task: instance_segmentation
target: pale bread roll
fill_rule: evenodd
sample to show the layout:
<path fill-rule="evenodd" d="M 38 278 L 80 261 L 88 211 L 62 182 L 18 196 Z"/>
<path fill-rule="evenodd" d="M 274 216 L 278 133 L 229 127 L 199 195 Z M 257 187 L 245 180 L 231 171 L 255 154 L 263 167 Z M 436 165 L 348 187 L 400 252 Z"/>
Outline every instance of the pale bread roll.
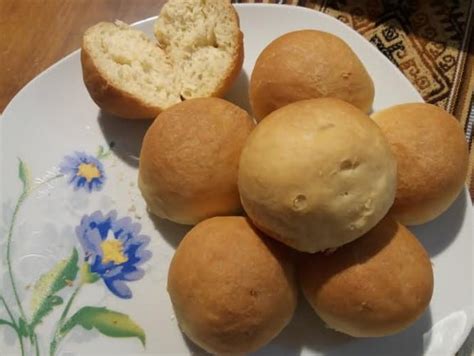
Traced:
<path fill-rule="evenodd" d="M 433 291 L 433 272 L 428 254 L 416 238 L 403 226 L 390 217 L 386 217 L 364 236 L 338 249 L 330 254 L 302 254 L 298 266 L 299 279 L 306 299 L 328 327 L 355 337 L 376 337 L 394 334 L 408 327 L 420 317 L 429 304 Z"/>
<path fill-rule="evenodd" d="M 237 184 L 238 165 L 241 151 L 248 136 L 255 124 L 245 111 L 231 103 L 219 98 L 200 98 L 188 100 L 176 105 L 161 113 L 147 131 L 141 149 L 139 169 L 139 187 L 150 211 L 157 216 L 184 224 L 195 224 L 204 219 L 218 215 L 230 215 L 239 213 L 241 209 Z"/>
<path fill-rule="evenodd" d="M 241 154 L 238 181 L 242 204 L 248 215 L 258 227 L 271 236 L 300 251 L 313 252 L 338 247 L 359 237 L 373 227 L 387 212 L 393 203 L 396 187 L 396 164 L 395 159 L 379 128 L 367 115 L 355 107 L 339 99 L 325 98 L 297 102 L 276 110 L 262 121 L 250 135 Z"/>
<path fill-rule="evenodd" d="M 363 111 L 370 112 L 374 96 L 374 85 L 362 63 L 349 46 L 340 38 L 332 34 L 315 30 L 302 30 L 285 34 L 272 42 L 262 51 L 257 60 L 251 76 L 250 87 L 250 100 L 254 115 L 260 120 L 273 111 L 290 103 L 307 99 L 325 97 L 335 97 L 351 103 Z"/>
<path fill-rule="evenodd" d="M 163 49 L 174 64 L 174 74 L 178 76 L 181 87 L 180 94 L 185 99 L 198 97 L 223 96 L 231 86 L 241 70 L 244 57 L 243 35 L 240 29 L 238 14 L 229 0 L 168 0 L 162 8 L 154 26 L 154 34 Z"/>
<path fill-rule="evenodd" d="M 83 38 L 81 57 L 84 82 L 92 99 L 103 110 L 125 118 L 154 118 L 163 110 L 186 99 L 200 97 L 223 96 L 240 72 L 243 61 L 243 36 L 240 30 L 238 15 L 228 0 L 209 0 L 205 2 L 197 0 L 169 0 L 163 7 L 155 25 L 155 33 L 159 43 L 150 39 L 142 32 L 119 21 L 114 23 L 101 22 L 86 31 Z"/>
<path fill-rule="evenodd" d="M 124 23 L 118 21 L 114 23 L 102 22 L 93 26 L 86 31 L 83 38 L 81 53 L 82 70 L 84 83 L 92 99 L 102 110 L 124 118 L 154 118 L 163 109 L 181 101 L 179 94 L 177 81 L 173 72 L 173 65 L 162 50 L 142 32 L 131 27 Z"/>
<path fill-rule="evenodd" d="M 289 322 L 293 315 L 297 302 L 297 290 L 291 253 L 285 246 L 264 236 L 250 225 L 245 217 L 218 217 L 203 221 L 193 228 L 184 238 L 177 249 L 170 266 L 168 277 L 168 290 L 178 322 L 183 332 L 193 341 L 208 352 L 216 354 L 235 354 L 252 352 L 270 342 Z"/>
<path fill-rule="evenodd" d="M 422 224 L 434 219 L 448 209 L 464 187 L 468 169 L 469 159 L 468 148 L 464 133 L 458 121 L 451 115 L 437 106 L 421 103 L 411 103 L 394 106 L 376 113 L 372 117 L 382 130 L 396 157 L 398 166 L 398 185 L 394 203 L 391 212 L 402 223 L 408 225 Z"/>

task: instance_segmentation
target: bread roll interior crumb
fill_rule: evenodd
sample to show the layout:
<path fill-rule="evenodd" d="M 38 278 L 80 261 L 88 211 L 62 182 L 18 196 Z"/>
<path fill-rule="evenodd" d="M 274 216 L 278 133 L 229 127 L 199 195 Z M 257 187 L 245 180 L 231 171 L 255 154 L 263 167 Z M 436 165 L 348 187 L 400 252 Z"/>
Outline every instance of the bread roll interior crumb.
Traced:
<path fill-rule="evenodd" d="M 163 110 L 183 100 L 200 97 L 222 96 L 232 83 L 240 71 L 243 60 L 243 45 L 237 13 L 228 0 L 169 0 L 163 7 L 159 16 L 154 25 L 156 41 L 149 38 L 143 32 L 133 28 L 120 21 L 114 23 L 102 22 L 88 29 L 83 37 L 82 58 L 84 80 L 92 98 L 102 109 L 124 117 L 153 117 Z"/>
<path fill-rule="evenodd" d="M 145 102 L 149 104 L 159 103 L 159 105 L 168 106 L 180 101 L 179 94 L 179 83 L 175 78 L 173 65 L 162 49 L 154 44 L 144 33 L 118 21 L 114 24 L 110 23 L 100 23 L 85 38 L 87 47 L 102 72 L 112 84 L 121 87 L 126 87 L 131 94 L 142 97 Z"/>
<path fill-rule="evenodd" d="M 182 0 L 170 0 L 162 10 L 154 26 L 155 35 L 168 56 L 173 62 L 180 77 L 181 88 L 180 93 L 184 98 L 202 97 L 211 95 L 232 63 L 239 44 L 235 39 L 235 21 L 233 12 L 227 11 L 228 3 L 221 1 Z"/>

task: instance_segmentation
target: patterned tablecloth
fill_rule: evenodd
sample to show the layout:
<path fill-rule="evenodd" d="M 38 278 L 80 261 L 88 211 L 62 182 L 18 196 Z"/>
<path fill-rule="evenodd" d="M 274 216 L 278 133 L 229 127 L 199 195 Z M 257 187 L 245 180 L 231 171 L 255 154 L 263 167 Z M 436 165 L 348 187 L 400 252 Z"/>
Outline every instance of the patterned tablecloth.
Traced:
<path fill-rule="evenodd" d="M 456 116 L 465 129 L 470 149 L 473 137 L 474 114 L 468 117 L 473 100 L 474 74 L 474 38 L 471 34 L 474 26 L 473 1 L 467 0 L 446 0 L 442 1 L 406 0 L 283 0 L 278 1 L 264 0 L 234 2 L 264 2 L 303 6 L 329 14 L 355 29 L 375 46 L 402 71 L 422 95 L 426 102 L 440 106 Z M 474 150 L 471 150 L 470 168 L 467 182 L 472 196 L 474 198 Z"/>

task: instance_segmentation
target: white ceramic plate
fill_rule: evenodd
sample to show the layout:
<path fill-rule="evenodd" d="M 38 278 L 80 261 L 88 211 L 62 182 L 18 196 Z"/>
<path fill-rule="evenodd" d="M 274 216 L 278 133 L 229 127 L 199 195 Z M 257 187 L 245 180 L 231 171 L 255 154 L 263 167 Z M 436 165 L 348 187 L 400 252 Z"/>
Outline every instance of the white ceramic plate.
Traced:
<path fill-rule="evenodd" d="M 31 337 L 23 338 L 25 354 L 35 354 L 36 344 L 42 355 L 47 355 L 52 347 L 64 355 L 88 355 L 185 354 L 197 349 L 184 339 L 177 326 L 166 290 L 167 269 L 177 244 L 188 228 L 149 218 L 136 185 L 138 152 L 148 122 L 120 120 L 101 113 L 89 97 L 82 82 L 79 53 L 75 52 L 49 69 L 25 87 L 10 103 L 1 122 L 2 138 L 1 187 L 2 215 L 0 292 L 14 318 L 16 329 L 28 331 L 18 323 L 20 315 L 30 324 L 35 320 L 36 326 L 29 328 Z M 431 255 L 435 274 L 435 290 L 429 310 L 409 329 L 395 336 L 377 339 L 354 339 L 326 329 L 303 300 L 293 321 L 261 354 L 402 355 L 448 355 L 454 353 L 465 338 L 473 322 L 471 207 L 467 194 L 463 192 L 448 212 L 432 223 L 413 229 Z M 310 28 L 331 32 L 343 38 L 360 57 L 374 80 L 376 91 L 374 111 L 398 103 L 422 101 L 421 97 L 400 72 L 367 41 L 339 21 L 318 12 L 296 7 L 252 5 L 237 5 L 245 38 L 245 58 L 244 69 L 228 98 L 248 109 L 247 96 L 248 80 L 257 55 L 271 40 L 288 31 Z M 11 325 L 0 325 L 0 354 L 20 354 L 17 335 Z M 88 266 L 101 277 L 93 283 L 88 283 L 87 276 L 77 271 L 78 266 Z M 153 18 L 135 25 L 151 35 Z M 0 298 L 0 319 L 12 322 Z M 13 273 L 17 298 L 11 286 L 9 267 Z M 70 308 L 61 324 L 61 316 L 70 300 Z M 25 191 L 16 214 L 15 207 L 23 191 Z M 17 299 L 22 304 L 23 313 L 17 306 Z M 15 215 L 13 228 L 8 230 Z"/>

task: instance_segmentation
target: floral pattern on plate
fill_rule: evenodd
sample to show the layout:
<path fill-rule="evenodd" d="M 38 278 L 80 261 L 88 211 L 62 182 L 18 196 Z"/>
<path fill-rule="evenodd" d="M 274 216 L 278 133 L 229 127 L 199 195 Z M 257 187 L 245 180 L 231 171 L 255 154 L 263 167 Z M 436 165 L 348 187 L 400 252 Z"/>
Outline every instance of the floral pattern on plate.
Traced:
<path fill-rule="evenodd" d="M 66 156 L 60 167 L 60 171 L 63 175 L 68 176 L 69 183 L 73 185 L 75 190 L 83 188 L 90 192 L 102 190 L 101 189 L 106 179 L 103 165 L 99 159 L 95 157 L 82 152 L 75 152 L 74 155 Z"/>
<path fill-rule="evenodd" d="M 18 284 L 12 264 L 12 245 L 17 217 L 22 205 L 34 191 L 56 179 L 65 178 L 74 190 L 83 189 L 89 193 L 99 192 L 107 181 L 103 160 L 112 153 L 101 146 L 96 156 L 81 152 L 66 156 L 60 166 L 60 173 L 53 176 L 39 183 L 33 184 L 27 164 L 19 159 L 18 176 L 22 184 L 22 191 L 17 200 L 6 231 L 6 256 L 7 278 L 12 290 L 12 300 L 8 300 L 0 290 L 0 304 L 5 308 L 8 318 L 0 319 L 0 326 L 10 327 L 16 334 L 19 344 L 21 355 L 26 355 L 26 344 L 30 343 L 35 355 L 40 355 L 38 336 L 36 329 L 55 308 L 63 308 L 49 343 L 49 355 L 55 355 L 60 344 L 72 329 L 79 325 L 86 330 L 97 329 L 101 334 L 111 337 L 137 337 L 145 347 L 145 331 L 126 314 L 103 307 L 93 306 L 82 306 L 71 316 L 69 312 L 82 288 L 101 280 L 109 291 L 118 298 L 127 299 L 132 298 L 132 292 L 127 284 L 142 278 L 145 273 L 141 266 L 150 259 L 152 254 L 147 248 L 151 238 L 140 233 L 142 226 L 128 217 L 119 217 L 115 210 L 105 213 L 98 211 L 84 215 L 75 230 L 77 241 L 83 253 L 83 257 L 74 246 L 69 257 L 58 262 L 46 273 L 40 276 L 34 285 L 27 314 L 25 305 L 18 292 Z M 72 287 L 63 298 L 59 293 L 66 287 Z"/>

